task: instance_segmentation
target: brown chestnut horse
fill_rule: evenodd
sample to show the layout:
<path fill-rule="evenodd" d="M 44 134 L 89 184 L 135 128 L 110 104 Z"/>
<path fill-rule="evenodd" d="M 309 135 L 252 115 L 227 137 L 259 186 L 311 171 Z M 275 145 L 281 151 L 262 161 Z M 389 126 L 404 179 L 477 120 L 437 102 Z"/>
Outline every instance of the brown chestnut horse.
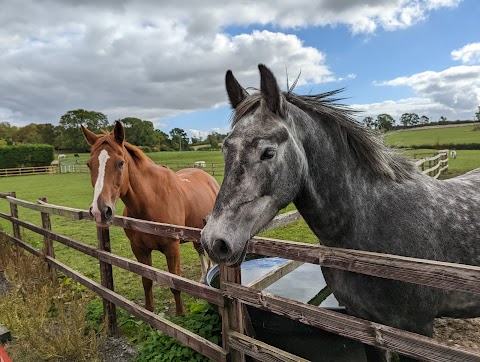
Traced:
<path fill-rule="evenodd" d="M 94 188 L 94 198 L 89 211 L 99 227 L 107 227 L 111 224 L 115 211 L 115 204 L 120 197 L 125 205 L 123 216 L 177 225 L 203 228 L 204 224 L 203 220 L 212 210 L 220 186 L 214 178 L 204 171 L 194 168 L 181 170 L 176 173 L 166 167 L 157 165 L 138 148 L 126 142 L 124 127 L 120 122 L 116 122 L 114 129 L 110 134 L 97 135 L 82 126 L 82 130 L 87 142 L 91 147 L 91 153 L 87 164 L 91 171 L 91 181 Z M 125 229 L 126 234 L 130 241 L 132 250 L 138 261 L 152 266 L 151 250 L 159 250 L 166 256 L 169 272 L 180 275 L 180 240 L 157 236 Z M 152 280 L 142 277 L 145 294 L 145 307 L 152 312 L 154 308 L 152 288 Z M 193 243 L 200 257 L 203 279 L 207 270 L 207 263 L 200 243 Z M 172 289 L 176 305 L 176 314 L 180 316 L 183 312 L 179 291 Z"/>

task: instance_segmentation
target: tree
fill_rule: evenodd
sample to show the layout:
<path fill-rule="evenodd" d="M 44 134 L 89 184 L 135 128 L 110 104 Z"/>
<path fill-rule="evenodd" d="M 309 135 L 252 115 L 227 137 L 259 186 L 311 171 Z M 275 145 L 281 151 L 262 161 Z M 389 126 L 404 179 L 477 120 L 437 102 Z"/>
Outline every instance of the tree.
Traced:
<path fill-rule="evenodd" d="M 442 116 L 439 118 L 439 122 L 446 122 L 447 120 L 448 119 L 444 116 Z"/>
<path fill-rule="evenodd" d="M 478 110 L 475 114 L 475 116 L 474 120 L 480 122 L 480 106 L 478 106 Z"/>
<path fill-rule="evenodd" d="M 189 145 L 187 133 L 182 129 L 178 128 L 175 128 L 170 131 L 172 148 L 175 150 L 183 151 L 191 149 L 190 145 Z"/>
<path fill-rule="evenodd" d="M 422 124 L 428 124 L 429 122 L 429 117 L 428 117 L 424 115 L 423 114 L 420 118 L 419 123 Z"/>
<path fill-rule="evenodd" d="M 400 119 L 400 124 L 401 122 L 404 126 L 413 125 L 411 126 L 418 124 L 419 120 L 419 116 L 415 113 L 403 113 Z"/>
<path fill-rule="evenodd" d="M 153 147 L 157 143 L 157 139 L 153 123 L 152 122 L 132 117 L 128 117 L 118 120 L 118 121 L 122 122 L 124 126 L 126 135 L 126 140 L 130 143 L 139 146 L 146 146 Z"/>
<path fill-rule="evenodd" d="M 219 145 L 222 141 L 221 135 L 217 132 L 213 132 L 213 133 L 208 135 L 206 139 L 207 142 L 210 143 L 212 149 L 218 149 L 219 147 Z"/>
<path fill-rule="evenodd" d="M 44 124 L 36 124 L 32 123 L 30 124 L 19 128 L 15 133 L 12 138 L 14 142 L 18 143 L 37 144 L 44 144 L 55 145 L 55 138 L 57 134 L 56 128 L 50 123 Z"/>
<path fill-rule="evenodd" d="M 34 144 L 39 144 L 43 143 L 43 139 L 42 135 L 39 131 L 38 124 L 31 123 L 23 127 L 20 127 L 16 133 L 14 134 L 12 138 L 15 143 Z"/>
<path fill-rule="evenodd" d="M 57 148 L 84 151 L 88 151 L 89 147 L 85 141 L 81 130 L 80 125 L 83 125 L 93 132 L 98 133 L 102 130 L 108 128 L 108 119 L 103 113 L 81 109 L 69 111 L 60 118 L 60 126 L 62 127 L 62 131 L 55 141 Z"/>
<path fill-rule="evenodd" d="M 5 140 L 6 143 L 11 145 L 13 142 L 13 135 L 17 132 L 18 128 L 15 126 L 11 126 L 10 123 L 6 122 L 1 122 L 0 125 L 0 138 L 1 140 Z"/>
<path fill-rule="evenodd" d="M 170 139 L 169 138 L 168 134 L 160 130 L 156 129 L 155 132 L 156 143 L 161 151 L 171 151 L 172 149 L 172 144 Z"/>
<path fill-rule="evenodd" d="M 381 114 L 377 116 L 377 120 L 376 121 L 378 125 L 378 129 L 385 131 L 391 130 L 395 124 L 395 121 L 393 117 L 388 114 Z"/>
<path fill-rule="evenodd" d="M 370 116 L 366 116 L 362 121 L 362 123 L 364 123 L 366 127 L 372 128 L 376 128 L 375 125 L 375 120 Z"/>

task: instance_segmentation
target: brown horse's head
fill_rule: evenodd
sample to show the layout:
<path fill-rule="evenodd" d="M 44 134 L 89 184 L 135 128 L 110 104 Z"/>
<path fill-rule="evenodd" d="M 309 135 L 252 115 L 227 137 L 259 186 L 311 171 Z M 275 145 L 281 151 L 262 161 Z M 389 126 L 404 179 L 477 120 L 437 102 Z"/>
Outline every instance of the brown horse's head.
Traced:
<path fill-rule="evenodd" d="M 123 196 L 128 191 L 128 175 L 126 155 L 126 151 L 124 146 L 125 138 L 125 132 L 122 124 L 117 121 L 113 131 L 109 134 L 97 135 L 82 126 L 82 131 L 87 142 L 91 147 L 90 157 L 87 163 L 91 173 L 91 181 L 94 188 L 94 196 L 90 211 L 91 216 L 95 219 L 97 226 L 107 227 L 111 224 L 115 211 L 115 205 L 119 197 Z"/>

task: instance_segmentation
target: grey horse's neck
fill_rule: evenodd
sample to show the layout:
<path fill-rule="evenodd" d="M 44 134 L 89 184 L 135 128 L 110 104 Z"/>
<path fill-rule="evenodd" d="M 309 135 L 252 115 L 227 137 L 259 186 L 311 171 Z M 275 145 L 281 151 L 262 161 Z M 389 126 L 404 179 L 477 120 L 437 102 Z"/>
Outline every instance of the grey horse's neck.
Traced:
<path fill-rule="evenodd" d="M 309 226 L 325 245 L 344 247 L 356 247 L 351 243 L 362 234 L 361 228 L 371 221 L 372 214 L 370 209 L 389 199 L 388 194 L 396 192 L 410 182 L 397 183 L 381 175 L 375 175 L 358 161 L 357 157 L 345 142 L 339 142 L 336 130 L 327 123 L 311 122 L 295 126 L 297 136 L 304 149 L 308 166 L 303 185 L 294 202 Z"/>

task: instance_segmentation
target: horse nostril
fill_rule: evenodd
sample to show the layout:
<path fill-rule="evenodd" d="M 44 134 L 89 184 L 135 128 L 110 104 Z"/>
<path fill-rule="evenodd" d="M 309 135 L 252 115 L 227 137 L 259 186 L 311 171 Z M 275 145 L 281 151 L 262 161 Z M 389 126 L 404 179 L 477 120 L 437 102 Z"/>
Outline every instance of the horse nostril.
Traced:
<path fill-rule="evenodd" d="M 93 218 L 94 218 L 93 211 L 92 213 L 93 207 L 90 207 L 89 210 L 89 215 Z"/>
<path fill-rule="evenodd" d="M 213 244 L 213 252 L 219 257 L 228 257 L 231 251 L 229 246 L 225 240 L 221 239 L 216 239 Z"/>
<path fill-rule="evenodd" d="M 110 220 L 112 218 L 113 214 L 112 208 L 111 207 L 107 207 L 105 212 L 105 216 L 107 220 Z"/>

